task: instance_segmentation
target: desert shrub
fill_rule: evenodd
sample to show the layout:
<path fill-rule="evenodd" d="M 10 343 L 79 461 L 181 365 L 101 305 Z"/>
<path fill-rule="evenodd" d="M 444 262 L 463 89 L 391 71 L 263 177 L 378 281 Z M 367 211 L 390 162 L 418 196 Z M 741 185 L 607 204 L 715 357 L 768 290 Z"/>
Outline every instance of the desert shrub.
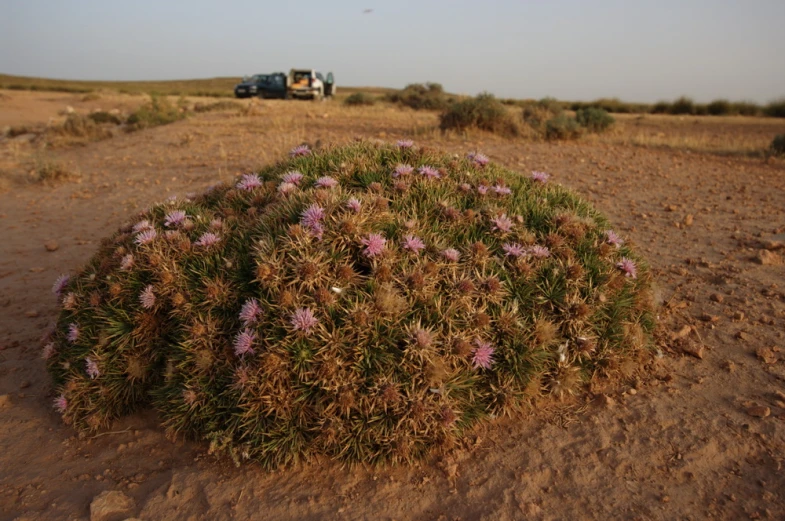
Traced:
<path fill-rule="evenodd" d="M 344 101 L 345 105 L 356 106 L 368 106 L 376 104 L 376 98 L 368 93 L 360 92 L 356 92 L 347 97 Z"/>
<path fill-rule="evenodd" d="M 576 139 L 581 136 L 581 128 L 577 120 L 564 114 L 559 115 L 550 119 L 545 122 L 545 138 L 549 140 L 565 140 Z"/>
<path fill-rule="evenodd" d="M 650 114 L 667 114 L 671 112 L 671 104 L 666 101 L 659 101 L 653 105 L 650 110 Z"/>
<path fill-rule="evenodd" d="M 771 155 L 778 156 L 785 155 L 785 134 L 780 134 L 775 136 L 770 145 L 769 152 L 770 150 Z"/>
<path fill-rule="evenodd" d="M 694 115 L 709 115 L 708 108 L 709 107 L 705 104 L 695 104 L 692 113 Z"/>
<path fill-rule="evenodd" d="M 118 125 L 123 123 L 122 119 L 117 115 L 109 112 L 103 111 L 96 111 L 89 114 L 87 117 L 96 123 L 101 124 L 113 124 Z"/>
<path fill-rule="evenodd" d="M 101 99 L 101 95 L 99 93 L 95 92 L 90 92 L 81 97 L 81 101 L 84 102 L 95 101 Z"/>
<path fill-rule="evenodd" d="M 201 113 L 216 111 L 242 111 L 246 105 L 235 101 L 226 100 L 222 100 L 211 103 L 195 103 L 193 108 L 194 112 Z"/>
<path fill-rule="evenodd" d="M 764 112 L 766 116 L 773 117 L 785 118 L 785 98 L 770 102 L 766 107 Z"/>
<path fill-rule="evenodd" d="M 11 138 L 30 133 L 34 133 L 35 129 L 31 127 L 24 125 L 20 125 L 18 126 L 13 126 L 9 127 L 6 133 L 7 137 Z"/>
<path fill-rule="evenodd" d="M 694 101 L 690 98 L 683 96 L 676 100 L 670 105 L 668 113 L 676 115 L 690 115 L 695 113 L 695 105 Z"/>
<path fill-rule="evenodd" d="M 35 163 L 31 179 L 33 182 L 45 184 L 54 184 L 65 181 L 73 180 L 79 177 L 79 175 L 61 163 L 49 158 L 38 158 Z"/>
<path fill-rule="evenodd" d="M 180 108 L 172 104 L 166 97 L 162 97 L 155 95 L 151 95 L 150 100 L 141 106 L 128 117 L 128 130 L 132 131 L 162 125 L 169 124 L 184 118 L 186 113 Z"/>
<path fill-rule="evenodd" d="M 518 123 L 503 104 L 491 94 L 483 93 L 475 97 L 456 102 L 440 115 L 440 127 L 442 131 L 451 130 L 463 131 L 470 128 L 474 128 L 504 135 L 515 136 L 520 133 L 520 128 Z"/>
<path fill-rule="evenodd" d="M 112 136 L 111 131 L 99 124 L 90 117 L 77 113 L 70 113 L 62 125 L 51 127 L 47 132 L 50 143 L 77 143 L 89 141 L 96 141 L 108 138 Z"/>
<path fill-rule="evenodd" d="M 578 124 L 586 129 L 590 132 L 598 133 L 606 131 L 615 123 L 615 119 L 605 110 L 600 108 L 588 107 L 590 108 L 579 109 L 576 113 L 576 120 Z"/>
<path fill-rule="evenodd" d="M 437 83 L 428 83 L 424 84 L 412 84 L 408 85 L 401 91 L 388 94 L 388 101 L 404 105 L 417 110 L 444 110 L 449 106 L 452 101 L 444 92 L 442 85 Z"/>
<path fill-rule="evenodd" d="M 713 115 L 731 115 L 735 113 L 732 104 L 727 100 L 723 99 L 719 99 L 713 101 L 707 105 L 707 110 L 708 114 Z"/>
<path fill-rule="evenodd" d="M 488 162 L 481 153 L 463 159 L 440 155 L 402 141 L 398 146 L 358 143 L 313 154 L 305 147 L 294 148 L 291 159 L 193 197 L 161 203 L 135 217 L 102 243 L 94 257 L 73 278 L 60 277 L 53 288 L 62 309 L 42 352 L 55 385 L 55 406 L 65 421 L 83 432 L 101 429 L 113 419 L 152 403 L 170 434 L 209 440 L 213 450 L 273 467 L 320 454 L 353 462 L 410 461 L 462 441 L 479 421 L 514 412 L 524 405 L 584 392 L 591 382 L 618 374 L 622 366 L 646 356 L 654 321 L 650 273 L 644 261 L 610 229 L 607 220 L 584 200 L 539 172 L 528 178 Z"/>
<path fill-rule="evenodd" d="M 732 104 L 733 108 L 733 113 L 745 116 L 756 116 L 760 115 L 762 111 L 761 107 L 757 104 L 753 102 L 748 102 L 742 101 L 740 102 L 735 102 Z"/>

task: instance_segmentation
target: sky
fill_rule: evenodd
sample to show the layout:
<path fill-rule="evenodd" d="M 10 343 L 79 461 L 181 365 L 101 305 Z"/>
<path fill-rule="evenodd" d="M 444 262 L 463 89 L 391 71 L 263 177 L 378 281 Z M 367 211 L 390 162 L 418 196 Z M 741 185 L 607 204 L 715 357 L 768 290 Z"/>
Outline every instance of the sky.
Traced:
<path fill-rule="evenodd" d="M 408 83 L 438 82 L 449 92 L 473 95 L 485 91 L 506 98 L 541 98 L 549 95 L 563 100 L 589 100 L 616 96 L 626 101 L 651 102 L 687 95 L 701 103 L 720 98 L 764 103 L 785 95 L 785 0 L 484 0 L 320 0 L 228 0 L 221 2 L 209 0 L 3 0 L 0 28 L 0 73 L 49 78 L 95 80 L 153 80 L 225 77 L 307 68 L 334 73 L 337 85 L 403 88 Z"/>

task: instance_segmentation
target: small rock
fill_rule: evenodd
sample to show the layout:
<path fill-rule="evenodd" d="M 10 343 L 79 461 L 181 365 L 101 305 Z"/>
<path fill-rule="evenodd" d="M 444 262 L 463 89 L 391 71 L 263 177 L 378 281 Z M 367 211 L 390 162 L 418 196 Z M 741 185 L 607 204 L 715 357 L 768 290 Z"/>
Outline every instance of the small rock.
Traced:
<path fill-rule="evenodd" d="M 94 498 L 90 505 L 90 521 L 122 521 L 133 515 L 135 504 L 134 500 L 123 493 L 119 491 L 105 491 Z"/>
<path fill-rule="evenodd" d="M 29 310 L 25 312 L 25 316 L 29 318 L 35 318 L 39 316 L 40 315 L 38 311 L 36 310 Z"/>
<path fill-rule="evenodd" d="M 11 400 L 11 396 L 8 394 L 4 394 L 0 395 L 0 409 L 8 407 L 12 404 Z"/>
<path fill-rule="evenodd" d="M 782 257 L 776 253 L 765 249 L 759 250 L 755 259 L 759 264 L 764 265 L 779 265 L 783 263 Z"/>
<path fill-rule="evenodd" d="M 765 418 L 770 416 L 771 412 L 770 408 L 766 406 L 752 406 L 747 409 L 747 414 L 753 417 L 760 418 Z"/>
<path fill-rule="evenodd" d="M 720 294 L 716 293 L 714 293 L 710 296 L 710 300 L 715 301 L 713 302 L 721 303 L 724 301 L 724 297 Z"/>
<path fill-rule="evenodd" d="M 758 348 L 756 351 L 757 358 L 767 364 L 775 364 L 779 359 L 775 352 L 770 348 Z"/>
<path fill-rule="evenodd" d="M 733 319 L 737 321 L 741 321 L 744 320 L 745 316 L 744 312 L 738 311 L 736 311 L 733 316 Z"/>
<path fill-rule="evenodd" d="M 635 395 L 637 394 L 637 390 L 633 388 L 632 388 L 628 390 L 628 394 L 631 395 Z"/>
<path fill-rule="evenodd" d="M 747 341 L 751 338 L 750 337 L 746 332 L 742 331 L 738 331 L 735 336 L 736 338 L 740 340 Z"/>
<path fill-rule="evenodd" d="M 701 360 L 703 359 L 704 346 L 700 344 L 690 343 L 692 342 L 686 344 L 681 347 L 682 352 L 686 354 L 694 357 Z"/>
<path fill-rule="evenodd" d="M 676 340 L 688 336 L 692 330 L 691 326 L 689 325 L 685 325 L 677 332 L 672 333 L 671 338 L 672 340 Z"/>
<path fill-rule="evenodd" d="M 720 367 L 730 373 L 734 372 L 736 368 L 736 364 L 733 362 L 729 360 L 724 360 L 720 365 Z"/>
<path fill-rule="evenodd" d="M 694 218 L 692 214 L 689 214 L 684 217 L 683 224 L 686 226 L 690 226 L 693 224 L 694 220 Z"/>
<path fill-rule="evenodd" d="M 716 322 L 720 319 L 719 318 L 718 316 L 711 315 L 707 313 L 704 313 L 699 317 L 701 321 L 707 322 Z"/>
<path fill-rule="evenodd" d="M 44 245 L 45 249 L 50 252 L 53 252 L 59 249 L 59 244 L 56 242 L 58 241 L 50 240 L 44 243 Z"/>

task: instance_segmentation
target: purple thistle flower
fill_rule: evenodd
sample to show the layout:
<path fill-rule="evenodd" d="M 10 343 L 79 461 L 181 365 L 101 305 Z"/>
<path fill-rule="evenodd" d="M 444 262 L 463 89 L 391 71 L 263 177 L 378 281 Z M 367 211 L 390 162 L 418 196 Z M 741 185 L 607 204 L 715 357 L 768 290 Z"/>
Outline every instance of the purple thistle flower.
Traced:
<path fill-rule="evenodd" d="M 52 287 L 52 292 L 59 298 L 62 292 L 65 288 L 70 280 L 70 276 L 66 274 L 62 274 L 57 278 Z"/>
<path fill-rule="evenodd" d="M 460 258 L 460 254 L 455 248 L 449 248 L 442 251 L 441 253 L 444 258 L 451 262 L 458 262 Z"/>
<path fill-rule="evenodd" d="M 295 330 L 303 331 L 306 334 L 310 334 L 311 330 L 318 324 L 318 319 L 315 318 L 312 311 L 308 308 L 298 308 L 290 317 L 290 322 Z"/>
<path fill-rule="evenodd" d="M 550 251 L 546 246 L 535 245 L 528 249 L 527 253 L 533 257 L 538 258 L 545 258 L 550 257 Z"/>
<path fill-rule="evenodd" d="M 504 243 L 502 246 L 506 256 L 510 256 L 518 258 L 526 254 L 526 250 L 521 244 L 517 243 Z"/>
<path fill-rule="evenodd" d="M 477 190 L 480 195 L 486 195 L 488 190 L 488 186 L 484 185 L 478 185 Z"/>
<path fill-rule="evenodd" d="M 134 263 L 134 256 L 131 254 L 127 254 L 122 258 L 120 266 L 121 270 L 125 271 L 129 270 L 133 267 Z"/>
<path fill-rule="evenodd" d="M 376 256 L 382 253 L 386 244 L 386 240 L 380 233 L 371 233 L 365 238 L 361 239 L 362 244 L 367 247 L 363 252 L 365 256 L 370 257 Z"/>
<path fill-rule="evenodd" d="M 356 213 L 359 213 L 361 210 L 361 202 L 356 198 L 353 197 L 348 200 L 345 202 L 346 207 L 350 209 Z"/>
<path fill-rule="evenodd" d="M 62 394 L 53 400 L 53 405 L 56 411 L 61 414 L 65 413 L 67 409 L 68 405 L 67 399 L 64 394 Z"/>
<path fill-rule="evenodd" d="M 151 309 L 155 305 L 156 299 L 154 291 L 153 285 L 148 285 L 141 293 L 139 296 L 139 301 L 141 305 L 144 309 Z"/>
<path fill-rule="evenodd" d="M 239 314 L 240 321 L 243 321 L 243 325 L 247 327 L 255 323 L 262 312 L 262 310 L 257 299 L 251 298 L 244 303 Z"/>
<path fill-rule="evenodd" d="M 465 193 L 471 192 L 472 187 L 471 186 L 470 184 L 466 183 L 462 183 L 459 187 L 460 191 L 464 192 Z"/>
<path fill-rule="evenodd" d="M 534 182 L 538 182 L 544 184 L 549 180 L 550 176 L 550 175 L 544 172 L 537 171 L 533 171 L 531 177 L 531 178 Z"/>
<path fill-rule="evenodd" d="M 277 191 L 282 195 L 287 195 L 292 193 L 297 190 L 297 185 L 293 183 L 287 182 L 283 182 L 278 186 Z"/>
<path fill-rule="evenodd" d="M 153 227 L 151 223 L 147 220 L 142 220 L 134 225 L 133 228 L 133 232 L 136 233 L 142 232 L 144 231 L 153 229 Z"/>
<path fill-rule="evenodd" d="M 482 368 L 483 369 L 490 369 L 494 361 L 493 357 L 495 350 L 493 346 L 488 342 L 483 341 L 478 338 L 475 341 L 475 347 L 472 352 L 473 354 L 472 358 L 473 366 L 476 369 Z"/>
<path fill-rule="evenodd" d="M 262 182 L 258 175 L 252 173 L 250 174 L 244 174 L 241 179 L 236 185 L 236 188 L 240 190 L 250 191 L 258 187 L 262 186 Z"/>
<path fill-rule="evenodd" d="M 238 334 L 233 341 L 234 351 L 237 356 L 242 356 L 249 353 L 254 354 L 253 345 L 257 335 L 251 330 L 246 328 L 246 329 Z"/>
<path fill-rule="evenodd" d="M 441 175 L 437 169 L 433 167 L 425 165 L 419 168 L 418 173 L 429 179 L 435 179 L 441 178 Z"/>
<path fill-rule="evenodd" d="M 423 241 L 417 237 L 413 235 L 406 235 L 403 240 L 402 247 L 413 252 L 413 253 L 417 253 L 426 247 Z"/>
<path fill-rule="evenodd" d="M 325 213 L 324 208 L 317 204 L 312 204 L 305 210 L 301 214 L 301 219 L 300 223 L 302 226 L 309 227 L 319 223 L 325 217 Z"/>
<path fill-rule="evenodd" d="M 625 273 L 625 277 L 629 277 L 633 279 L 637 278 L 637 268 L 634 262 L 628 258 L 624 257 L 621 261 L 616 264 L 616 267 Z"/>
<path fill-rule="evenodd" d="M 73 292 L 68 292 L 62 301 L 63 308 L 68 310 L 72 310 L 76 308 L 77 300 L 76 294 Z"/>
<path fill-rule="evenodd" d="M 167 230 L 165 233 L 165 237 L 169 242 L 174 241 L 180 238 L 181 236 L 180 232 L 177 230 Z"/>
<path fill-rule="evenodd" d="M 413 141 L 411 140 L 399 140 L 395 143 L 397 147 L 403 149 L 411 148 L 413 145 Z"/>
<path fill-rule="evenodd" d="M 45 360 L 49 360 L 47 359 L 51 358 L 55 351 L 55 343 L 51 342 L 45 345 L 42 351 L 42 358 Z"/>
<path fill-rule="evenodd" d="M 480 153 L 474 153 L 469 155 L 473 157 L 469 159 L 474 162 L 477 166 L 482 167 L 486 166 L 489 162 L 489 158 L 485 155 Z"/>
<path fill-rule="evenodd" d="M 297 171 L 290 171 L 283 175 L 281 179 L 283 183 L 290 183 L 299 186 L 303 178 L 303 174 Z"/>
<path fill-rule="evenodd" d="M 396 178 L 406 176 L 410 174 L 414 171 L 414 168 L 409 165 L 405 164 L 398 164 L 392 173 L 392 177 Z"/>
<path fill-rule="evenodd" d="M 185 211 L 179 210 L 174 210 L 168 214 L 165 218 L 165 226 L 169 227 L 173 227 L 181 225 L 185 220 L 187 216 Z"/>
<path fill-rule="evenodd" d="M 86 367 L 86 371 L 88 375 L 91 379 L 95 379 L 100 376 L 101 372 L 97 364 L 93 359 L 89 357 L 85 359 Z"/>
<path fill-rule="evenodd" d="M 222 218 L 218 217 L 213 219 L 210 223 L 209 227 L 212 229 L 217 230 L 221 229 L 223 227 L 223 223 Z"/>
<path fill-rule="evenodd" d="M 157 233 L 155 229 L 147 229 L 137 234 L 135 239 L 135 243 L 140 246 L 151 243 L 153 241 L 157 238 Z"/>
<path fill-rule="evenodd" d="M 290 150 L 289 154 L 291 158 L 298 157 L 307 156 L 311 154 L 310 148 L 306 144 L 302 144 Z"/>
<path fill-rule="evenodd" d="M 617 234 L 612 230 L 606 230 L 605 233 L 607 243 L 614 246 L 619 247 L 624 243 L 624 240 Z"/>
<path fill-rule="evenodd" d="M 512 190 L 508 187 L 503 185 L 497 184 L 498 185 L 494 185 L 493 189 L 496 194 L 501 195 L 508 195 L 512 193 Z"/>
<path fill-rule="evenodd" d="M 317 238 L 315 239 L 320 240 L 323 238 L 324 228 L 320 222 L 317 222 L 307 227 L 308 232 L 310 233 L 312 237 Z"/>
<path fill-rule="evenodd" d="M 514 224 L 512 220 L 505 215 L 507 214 L 502 214 L 501 216 L 491 219 L 491 221 L 494 225 L 492 230 L 496 231 L 500 231 L 504 233 L 509 233 L 512 229 Z"/>
<path fill-rule="evenodd" d="M 413 332 L 412 336 L 414 340 L 418 347 L 423 348 L 428 348 L 433 342 L 433 334 L 429 331 L 425 329 L 418 327 Z"/>
<path fill-rule="evenodd" d="M 199 238 L 195 245 L 203 247 L 209 247 L 216 244 L 221 240 L 219 236 L 215 234 L 210 232 L 206 232 Z"/>
<path fill-rule="evenodd" d="M 338 186 L 338 181 L 331 177 L 327 176 L 323 176 L 318 179 L 315 184 L 315 188 L 325 188 L 329 189 Z"/>
<path fill-rule="evenodd" d="M 72 322 L 69 326 L 69 330 L 67 335 L 67 339 L 70 343 L 74 343 L 78 340 L 79 334 L 79 328 L 77 324 Z"/>

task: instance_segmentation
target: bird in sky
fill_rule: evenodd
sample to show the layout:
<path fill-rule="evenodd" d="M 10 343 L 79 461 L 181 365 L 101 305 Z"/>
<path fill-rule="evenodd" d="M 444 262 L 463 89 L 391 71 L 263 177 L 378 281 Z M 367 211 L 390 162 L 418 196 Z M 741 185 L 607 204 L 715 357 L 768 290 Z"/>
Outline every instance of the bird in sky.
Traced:
<path fill-rule="evenodd" d="M 373 11 L 373 9 L 364 9 L 363 12 L 363 14 L 371 14 Z"/>

